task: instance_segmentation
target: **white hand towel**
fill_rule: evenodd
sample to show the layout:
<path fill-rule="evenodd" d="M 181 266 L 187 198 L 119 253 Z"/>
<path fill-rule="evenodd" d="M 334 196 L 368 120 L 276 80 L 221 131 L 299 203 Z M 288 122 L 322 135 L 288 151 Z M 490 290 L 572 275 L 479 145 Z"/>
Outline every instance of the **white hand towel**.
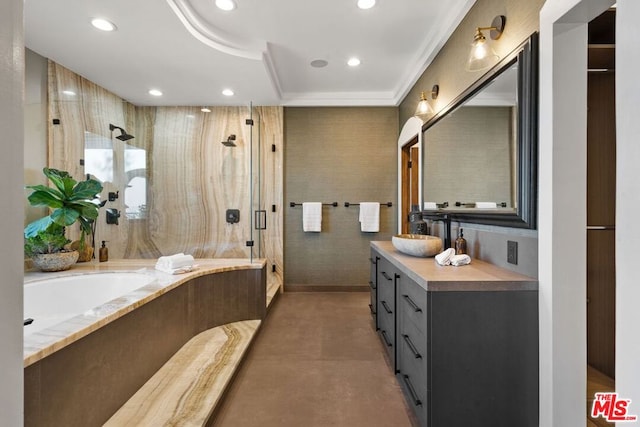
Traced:
<path fill-rule="evenodd" d="M 450 258 L 450 262 L 452 266 L 460 266 L 470 264 L 471 260 L 469 256 L 465 254 L 462 254 L 458 255 L 454 255 Z"/>
<path fill-rule="evenodd" d="M 435 256 L 435 259 L 438 264 L 443 266 L 450 265 L 451 261 L 450 263 L 451 258 L 455 255 L 455 251 L 453 248 L 449 248 L 439 254 Z"/>
<path fill-rule="evenodd" d="M 435 202 L 424 202 L 424 209 L 426 210 L 433 209 L 437 209 L 437 203 Z"/>
<path fill-rule="evenodd" d="M 380 203 L 376 202 L 360 202 L 359 220 L 361 224 L 361 232 L 379 232 L 379 223 Z"/>
<path fill-rule="evenodd" d="M 321 232 L 322 214 L 322 203 L 318 202 L 303 202 L 303 232 Z"/>
<path fill-rule="evenodd" d="M 497 208 L 497 203 L 495 202 L 476 202 L 475 207 L 477 208 L 484 209 Z"/>

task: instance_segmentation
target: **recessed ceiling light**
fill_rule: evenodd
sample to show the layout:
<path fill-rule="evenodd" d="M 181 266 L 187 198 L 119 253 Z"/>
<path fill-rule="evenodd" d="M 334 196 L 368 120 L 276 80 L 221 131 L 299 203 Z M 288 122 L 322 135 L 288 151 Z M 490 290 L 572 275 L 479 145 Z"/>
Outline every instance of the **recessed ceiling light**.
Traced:
<path fill-rule="evenodd" d="M 328 61 L 321 59 L 318 59 L 311 61 L 310 64 L 312 67 L 318 68 L 322 68 L 327 66 L 328 65 Z"/>
<path fill-rule="evenodd" d="M 235 9 L 236 7 L 236 3 L 232 0 L 216 0 L 215 3 L 218 8 L 225 11 L 230 11 Z"/>
<path fill-rule="evenodd" d="M 74 96 L 77 94 L 74 91 L 70 90 L 63 90 L 63 94 L 70 96 Z"/>
<path fill-rule="evenodd" d="M 212 112 L 211 111 L 209 108 L 205 107 L 203 107 L 202 109 L 201 107 L 201 112 L 208 113 Z"/>
<path fill-rule="evenodd" d="M 117 27 L 111 22 L 105 19 L 101 18 L 95 18 L 91 20 L 91 24 L 96 28 L 102 31 L 104 31 L 108 32 L 116 30 Z"/>
<path fill-rule="evenodd" d="M 225 96 L 229 96 L 229 97 L 234 95 L 234 94 L 233 90 L 229 89 L 224 89 L 222 92 L 223 95 Z"/>
<path fill-rule="evenodd" d="M 163 94 L 160 90 L 156 89 L 152 89 L 148 91 L 149 94 L 153 96 L 157 96 L 158 97 L 163 95 Z"/>
<path fill-rule="evenodd" d="M 353 57 L 349 59 L 347 63 L 349 66 L 354 67 L 358 66 L 362 63 L 361 62 L 358 58 L 354 57 Z"/>
<path fill-rule="evenodd" d="M 376 0 L 358 0 L 357 2 L 357 6 L 361 9 L 369 9 L 373 7 L 376 3 Z"/>

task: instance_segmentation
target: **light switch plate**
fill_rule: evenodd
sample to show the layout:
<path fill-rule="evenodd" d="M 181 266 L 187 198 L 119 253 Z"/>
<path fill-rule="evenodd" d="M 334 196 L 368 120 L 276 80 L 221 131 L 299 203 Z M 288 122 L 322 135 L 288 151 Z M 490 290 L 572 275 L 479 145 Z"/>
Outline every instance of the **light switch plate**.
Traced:
<path fill-rule="evenodd" d="M 507 262 L 513 264 L 517 265 L 518 261 L 518 242 L 514 241 L 508 241 L 507 244 Z"/>

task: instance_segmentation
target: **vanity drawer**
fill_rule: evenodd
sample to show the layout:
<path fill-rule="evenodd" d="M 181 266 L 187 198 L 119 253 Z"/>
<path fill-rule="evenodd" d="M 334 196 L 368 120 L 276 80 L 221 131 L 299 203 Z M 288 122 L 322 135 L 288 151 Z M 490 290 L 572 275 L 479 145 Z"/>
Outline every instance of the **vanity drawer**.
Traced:
<path fill-rule="evenodd" d="M 407 372 L 425 381 L 427 377 L 427 355 L 426 334 L 421 332 L 410 322 L 405 322 L 400 328 L 397 334 L 396 340 L 398 349 L 399 359 L 399 365 L 401 372 Z"/>
<path fill-rule="evenodd" d="M 410 373 L 399 372 L 397 376 L 397 379 L 400 384 L 409 407 L 411 408 L 418 419 L 419 426 L 427 426 L 427 392 L 426 387 L 421 386 L 420 380 Z"/>
<path fill-rule="evenodd" d="M 388 301 L 384 300 L 379 300 L 377 313 L 378 321 L 378 325 L 381 330 L 384 329 L 388 338 L 393 341 L 395 338 L 395 316 L 393 310 L 393 305 L 388 303 Z"/>
<path fill-rule="evenodd" d="M 414 324 L 422 329 L 426 327 L 427 317 L 427 292 L 406 276 L 403 275 L 399 287 L 397 301 L 398 312 L 403 316 L 411 320 Z"/>

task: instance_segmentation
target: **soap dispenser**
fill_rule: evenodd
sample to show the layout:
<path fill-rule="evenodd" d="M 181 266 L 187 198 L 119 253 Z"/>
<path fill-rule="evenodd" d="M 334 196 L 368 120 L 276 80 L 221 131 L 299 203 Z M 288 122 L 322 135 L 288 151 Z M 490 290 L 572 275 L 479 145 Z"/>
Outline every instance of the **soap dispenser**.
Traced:
<path fill-rule="evenodd" d="M 467 252 L 467 243 L 463 236 L 463 229 L 459 228 L 458 232 L 458 236 L 455 242 L 455 251 L 456 255 L 462 254 L 466 254 Z"/>
<path fill-rule="evenodd" d="M 99 250 L 99 260 L 100 262 L 104 262 L 108 261 L 108 249 L 105 244 L 107 242 L 104 240 L 103 239 L 101 248 Z"/>

